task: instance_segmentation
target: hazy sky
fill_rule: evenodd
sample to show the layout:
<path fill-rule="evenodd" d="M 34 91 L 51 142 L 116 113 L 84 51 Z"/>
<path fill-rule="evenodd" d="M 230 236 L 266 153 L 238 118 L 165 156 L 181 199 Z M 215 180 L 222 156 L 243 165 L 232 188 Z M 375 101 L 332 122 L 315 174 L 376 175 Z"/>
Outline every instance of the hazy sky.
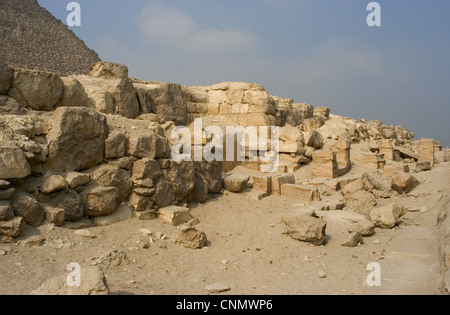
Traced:
<path fill-rule="evenodd" d="M 370 0 L 120 0 L 78 0 L 81 7 L 81 27 L 70 27 L 90 47 L 99 53 L 102 60 L 123 63 L 129 67 L 131 76 L 147 80 L 175 82 L 186 85 L 208 85 L 225 81 L 243 81 L 260 83 L 272 94 L 319 106 L 329 106 L 333 113 L 354 118 L 381 119 L 387 124 L 403 125 L 416 133 L 416 137 L 434 137 L 450 147 L 450 0 L 380 0 L 382 18 L 380 27 L 369 27 L 366 22 Z M 68 12 L 66 7 L 70 0 L 39 0 L 40 4 L 65 23 Z"/>

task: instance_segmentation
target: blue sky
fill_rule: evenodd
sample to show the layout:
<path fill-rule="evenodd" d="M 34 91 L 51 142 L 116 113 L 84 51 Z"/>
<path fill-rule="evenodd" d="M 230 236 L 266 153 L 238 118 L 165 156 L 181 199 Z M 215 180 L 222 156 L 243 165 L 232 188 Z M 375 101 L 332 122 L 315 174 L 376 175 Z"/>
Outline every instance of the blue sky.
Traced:
<path fill-rule="evenodd" d="M 329 106 L 333 113 L 354 118 L 381 119 L 387 124 L 402 125 L 416 133 L 416 137 L 434 137 L 450 147 L 450 0 L 381 0 L 382 27 L 368 27 L 366 21 L 368 0 L 148 0 L 78 0 L 82 10 L 82 26 L 70 28 L 90 47 L 99 53 L 102 60 L 123 63 L 129 67 L 131 76 L 147 80 L 174 82 L 187 85 L 206 85 L 226 81 L 243 81 L 260 83 L 272 94 L 319 106 Z M 65 23 L 68 12 L 66 7 L 70 0 L 39 0 L 40 4 Z"/>

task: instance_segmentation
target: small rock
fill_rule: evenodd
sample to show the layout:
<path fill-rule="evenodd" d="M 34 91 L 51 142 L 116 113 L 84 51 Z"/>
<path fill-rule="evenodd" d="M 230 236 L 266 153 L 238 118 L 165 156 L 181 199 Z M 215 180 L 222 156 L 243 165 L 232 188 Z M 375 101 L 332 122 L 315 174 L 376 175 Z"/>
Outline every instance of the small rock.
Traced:
<path fill-rule="evenodd" d="M 173 206 L 171 207 L 164 208 L 159 210 L 159 219 L 166 223 L 170 224 L 174 226 L 178 226 L 184 224 L 185 224 L 195 218 L 190 214 L 189 209 Z"/>
<path fill-rule="evenodd" d="M 229 260 L 223 260 L 222 259 L 221 264 L 226 265 L 229 263 Z"/>
<path fill-rule="evenodd" d="M 95 238 L 94 232 L 93 234 L 91 231 L 83 229 L 84 230 L 77 230 L 73 233 L 76 235 L 80 237 L 90 238 L 91 239 Z"/>
<path fill-rule="evenodd" d="M 146 236 L 150 236 L 153 235 L 152 231 L 148 229 L 141 229 L 138 231 Z"/>
<path fill-rule="evenodd" d="M 379 245 L 381 242 L 377 239 L 378 240 L 374 240 L 373 243 L 375 245 Z"/>
<path fill-rule="evenodd" d="M 364 244 L 364 242 L 362 234 L 359 232 L 354 232 L 350 234 L 349 235 L 348 237 L 341 245 L 345 247 L 354 247 L 358 245 L 359 244 Z"/>
<path fill-rule="evenodd" d="M 223 184 L 225 189 L 231 192 L 238 193 L 244 190 L 250 178 L 249 176 L 238 174 L 233 174 L 226 176 L 223 180 Z"/>
<path fill-rule="evenodd" d="M 313 261 L 309 256 L 305 256 L 303 259 L 304 262 L 312 262 Z"/>
<path fill-rule="evenodd" d="M 147 249 L 150 248 L 150 242 L 147 240 L 145 240 L 141 238 L 137 241 L 136 240 L 136 245 L 143 249 Z"/>
<path fill-rule="evenodd" d="M 428 212 L 429 210 L 429 208 L 425 206 L 423 206 L 419 208 L 419 211 L 422 213 Z"/>
<path fill-rule="evenodd" d="M 157 231 L 155 235 L 157 239 L 161 239 L 163 235 L 163 233 L 159 231 L 158 232 Z"/>
<path fill-rule="evenodd" d="M 185 247 L 187 248 L 196 249 L 200 249 L 206 246 L 207 240 L 205 233 L 197 231 L 195 228 L 187 226 L 183 226 L 179 228 L 178 235 L 176 241 L 176 243 L 180 244 Z"/>
<path fill-rule="evenodd" d="M 4 250 L 0 250 L 0 256 L 3 256 L 7 254 L 8 253 Z"/>
<path fill-rule="evenodd" d="M 219 283 L 216 283 L 206 286 L 206 289 L 208 293 L 212 294 L 216 294 L 229 291 L 231 290 L 230 286 Z"/>
<path fill-rule="evenodd" d="M 43 245 L 45 241 L 45 240 L 43 237 L 39 236 L 33 236 L 25 240 L 19 242 L 19 245 L 27 247 L 39 247 Z"/>
<path fill-rule="evenodd" d="M 9 243 L 10 244 L 14 243 L 14 239 L 12 237 L 4 236 L 0 236 L 0 243 L 5 243 L 5 244 Z"/>
<path fill-rule="evenodd" d="M 4 200 L 8 200 L 12 199 L 13 196 L 15 192 L 15 188 L 9 188 L 5 190 L 0 189 L 0 201 Z"/>
<path fill-rule="evenodd" d="M 324 271 L 320 271 L 318 275 L 319 277 L 319 278 L 323 279 L 327 277 L 326 273 Z"/>
<path fill-rule="evenodd" d="M 54 175 L 49 177 L 45 179 L 43 183 L 41 184 L 40 191 L 46 194 L 49 194 L 53 192 L 61 190 L 66 188 L 67 184 L 65 180 L 62 176 L 58 175 Z"/>

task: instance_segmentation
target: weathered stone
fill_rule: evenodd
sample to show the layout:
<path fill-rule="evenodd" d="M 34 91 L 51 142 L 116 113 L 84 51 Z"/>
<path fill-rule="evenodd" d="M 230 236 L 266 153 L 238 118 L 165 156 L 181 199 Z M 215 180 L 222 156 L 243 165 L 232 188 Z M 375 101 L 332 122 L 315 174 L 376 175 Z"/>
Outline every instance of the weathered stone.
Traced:
<path fill-rule="evenodd" d="M 364 190 L 360 190 L 353 193 L 349 193 L 343 197 L 346 204 L 345 210 L 352 211 L 368 216 L 370 211 L 378 204 L 374 195 Z"/>
<path fill-rule="evenodd" d="M 169 207 L 160 209 L 159 212 L 159 219 L 166 223 L 171 225 L 176 226 L 182 225 L 187 223 L 194 218 L 190 213 L 190 209 L 184 208 L 173 206 L 174 207 Z"/>
<path fill-rule="evenodd" d="M 398 172 L 392 178 L 393 185 L 393 189 L 401 194 L 405 194 L 409 193 L 417 187 L 420 183 L 416 178 L 411 175 L 406 173 Z"/>
<path fill-rule="evenodd" d="M 5 179 L 24 178 L 31 174 L 31 169 L 29 164 L 23 151 L 12 142 L 4 142 L 0 143 L 0 178 Z"/>
<path fill-rule="evenodd" d="M 109 295 L 110 293 L 106 279 L 102 271 L 97 267 L 83 267 L 80 271 L 81 279 L 80 286 L 69 286 L 67 279 L 67 272 L 59 276 L 51 279 L 45 282 L 37 289 L 31 292 L 31 295 L 70 295 L 74 296 L 93 295 Z"/>
<path fill-rule="evenodd" d="M 350 233 L 348 237 L 341 245 L 342 246 L 351 248 L 356 246 L 359 244 L 363 245 L 364 244 L 364 240 L 362 234 L 359 232 L 352 232 L 354 233 Z"/>
<path fill-rule="evenodd" d="M 432 166 L 434 166 L 435 158 L 435 140 L 433 139 L 420 139 L 419 143 L 418 154 L 418 158 L 419 162 L 427 161 L 431 162 Z"/>
<path fill-rule="evenodd" d="M 6 96 L 0 95 L 0 115 L 22 115 L 26 114 L 26 110 L 14 99 L 10 97 Z"/>
<path fill-rule="evenodd" d="M 320 201 L 320 194 L 317 188 L 313 188 L 299 185 L 287 184 L 282 186 L 281 191 L 282 196 L 289 197 L 293 199 L 308 202 L 316 201 Z"/>
<path fill-rule="evenodd" d="M 430 161 L 424 161 L 416 163 L 415 167 L 415 171 L 416 173 L 421 172 L 428 171 L 432 170 L 433 167 Z"/>
<path fill-rule="evenodd" d="M 154 188 L 154 181 L 151 179 L 145 179 L 141 180 L 135 180 L 133 181 L 135 190 L 136 189 L 143 188 Z"/>
<path fill-rule="evenodd" d="M 14 216 L 14 212 L 11 203 L 11 201 L 0 201 L 0 221 L 6 221 L 12 219 Z"/>
<path fill-rule="evenodd" d="M 90 75 L 95 78 L 99 79 L 90 81 L 94 84 L 109 91 L 113 96 L 117 105 L 118 114 L 131 119 L 134 119 L 139 116 L 140 109 L 136 91 L 131 81 L 128 77 L 128 70 L 126 66 L 110 63 L 101 62 L 92 66 Z"/>
<path fill-rule="evenodd" d="M 166 121 L 173 121 L 177 125 L 187 126 L 188 119 L 187 104 L 183 97 L 183 91 L 180 85 L 171 83 L 154 82 L 150 83 L 144 83 L 146 84 L 136 83 L 133 86 L 138 90 L 142 100 L 142 95 L 147 95 L 149 99 L 149 105 L 146 106 L 150 113 L 154 113 L 161 117 Z"/>
<path fill-rule="evenodd" d="M 312 173 L 313 177 L 326 178 L 333 179 L 339 177 L 339 166 L 337 162 L 337 156 L 336 152 L 318 151 L 313 154 L 313 168 Z"/>
<path fill-rule="evenodd" d="M 141 212 L 148 211 L 152 210 L 153 206 L 153 203 L 149 197 L 147 197 L 134 193 L 130 196 L 129 205 L 137 212 Z"/>
<path fill-rule="evenodd" d="M 318 150 L 322 148 L 324 144 L 324 140 L 320 133 L 316 132 L 313 132 L 311 136 L 309 138 L 306 144 L 310 147 Z"/>
<path fill-rule="evenodd" d="M 160 208 L 162 208 L 170 205 L 174 202 L 176 198 L 173 192 L 172 187 L 166 180 L 162 179 L 160 179 L 157 183 L 155 187 L 156 190 L 154 194 L 151 198 L 152 202 Z"/>
<path fill-rule="evenodd" d="M 15 188 L 9 188 L 5 190 L 0 189 L 0 201 L 6 200 L 10 200 L 13 196 L 15 192 Z"/>
<path fill-rule="evenodd" d="M 330 108 L 324 107 L 319 107 L 315 108 L 314 114 L 318 116 L 323 116 L 321 117 L 329 118 L 330 114 Z"/>
<path fill-rule="evenodd" d="M 390 229 L 394 227 L 399 219 L 404 213 L 404 207 L 395 204 L 384 207 L 372 209 L 370 212 L 370 219 L 377 227 L 385 229 Z"/>
<path fill-rule="evenodd" d="M 356 163 L 357 164 L 361 164 L 366 165 L 372 167 L 376 169 L 383 169 L 385 164 L 385 162 L 384 155 L 371 153 L 361 153 L 353 156 L 352 154 L 352 161 Z"/>
<path fill-rule="evenodd" d="M 229 291 L 231 290 L 231 288 L 230 286 L 219 283 L 215 283 L 210 285 L 209 285 L 205 288 L 208 293 L 211 294 L 217 294 Z"/>
<path fill-rule="evenodd" d="M 376 189 L 379 190 L 383 191 L 388 192 L 392 191 L 392 183 L 391 179 L 382 176 L 377 172 L 371 172 L 363 174 L 362 179 L 363 182 L 366 188 L 372 186 Z"/>
<path fill-rule="evenodd" d="M 379 153 L 384 155 L 386 160 L 393 161 L 394 159 L 394 149 L 392 143 L 388 140 L 382 140 L 380 147 Z"/>
<path fill-rule="evenodd" d="M 0 189 L 6 189 L 10 188 L 11 184 L 11 183 L 5 180 L 1 179 L 0 180 Z"/>
<path fill-rule="evenodd" d="M 351 193 L 353 193 L 357 191 L 365 189 L 364 188 L 364 184 L 362 179 L 358 179 L 358 180 L 352 182 L 348 184 L 342 188 L 342 193 L 345 195 Z"/>
<path fill-rule="evenodd" d="M 67 108 L 63 107 L 57 109 L 52 116 L 52 128 L 47 136 L 47 140 L 50 144 L 46 166 L 53 170 L 58 172 L 75 171 L 94 167 L 103 161 L 104 153 L 104 145 L 108 134 L 108 130 L 105 117 L 93 110 L 88 108 Z"/>
<path fill-rule="evenodd" d="M 153 181 L 157 181 L 162 175 L 160 164 L 158 161 L 151 159 L 143 159 L 135 162 L 133 168 L 132 176 L 133 180 L 141 180 L 150 179 Z"/>
<path fill-rule="evenodd" d="M 310 243 L 316 246 L 319 246 L 325 244 L 326 238 L 325 232 L 326 230 L 326 223 L 324 220 L 309 216 L 301 215 L 288 220 L 283 221 L 287 228 L 285 233 L 294 239 L 297 240 Z"/>
<path fill-rule="evenodd" d="M 129 144 L 129 154 L 137 158 L 164 159 L 170 157 L 170 150 L 169 145 L 167 139 L 153 132 L 149 131 L 144 133 L 140 132 L 137 132 L 130 135 Z"/>
<path fill-rule="evenodd" d="M 112 213 L 116 211 L 119 201 L 120 196 L 118 188 L 114 187 L 91 187 L 82 192 L 81 195 L 83 201 L 84 209 L 84 216 L 98 216 L 107 215 Z"/>
<path fill-rule="evenodd" d="M 40 191 L 46 194 L 49 194 L 66 188 L 67 187 L 67 183 L 63 177 L 59 175 L 54 175 L 46 178 L 45 178 L 40 187 Z"/>
<path fill-rule="evenodd" d="M 277 195 L 281 195 L 282 186 L 288 184 L 295 184 L 295 178 L 294 174 L 284 174 L 280 175 L 277 175 L 272 177 L 272 185 L 271 183 L 272 189 L 272 193 Z"/>
<path fill-rule="evenodd" d="M 324 219 L 328 223 L 331 225 L 332 222 L 338 222 L 343 224 L 349 233 L 358 232 L 365 236 L 370 236 L 374 234 L 375 226 L 372 222 L 367 219 L 364 215 L 351 211 L 322 211 L 320 212 L 316 212 L 316 214 Z"/>
<path fill-rule="evenodd" d="M 22 217 L 26 223 L 32 226 L 36 227 L 40 226 L 44 219 L 45 213 L 43 208 L 39 202 L 32 198 L 26 195 L 22 195 L 15 199 L 13 203 L 14 211 L 16 215 Z"/>
<path fill-rule="evenodd" d="M 199 232 L 196 228 L 187 226 L 181 226 L 183 227 L 179 227 L 176 242 L 184 247 L 194 249 L 200 249 L 206 246 L 207 242 L 207 237 L 205 233 L 201 232 Z"/>
<path fill-rule="evenodd" d="M 117 108 L 116 101 L 111 93 L 105 89 L 97 87 L 87 84 L 83 82 L 84 87 L 86 92 L 88 96 L 88 107 L 96 109 L 98 112 L 106 114 L 116 115 L 118 112 Z"/>
<path fill-rule="evenodd" d="M 133 187 L 133 183 L 131 179 L 128 171 L 112 166 L 108 165 L 104 165 L 96 169 L 92 175 L 92 180 L 102 187 L 115 187 L 118 189 L 119 201 L 120 202 L 126 199 L 130 193 Z"/>
<path fill-rule="evenodd" d="M 13 70 L 9 67 L 2 61 L 1 63 L 0 61 L 0 95 L 6 94 L 9 90 L 10 89 L 13 77 Z"/>
<path fill-rule="evenodd" d="M 9 91 L 9 95 L 16 99 L 22 107 L 40 111 L 49 111 L 53 110 L 60 100 L 63 94 L 64 85 L 60 77 L 54 74 L 45 72 L 35 71 L 20 69 L 14 69 L 14 77 L 11 90 Z"/>
<path fill-rule="evenodd" d="M 64 226 L 65 224 L 65 213 L 64 209 L 59 208 L 55 208 L 48 206 L 47 206 L 43 209 L 45 209 L 45 217 L 49 222 L 54 224 L 57 226 Z"/>
<path fill-rule="evenodd" d="M 140 196 L 147 197 L 151 197 L 155 193 L 155 189 L 153 188 L 134 188 L 133 192 Z"/>
<path fill-rule="evenodd" d="M 63 90 L 62 97 L 60 101 L 61 106 L 66 107 L 88 107 L 89 100 L 85 90 L 83 86 L 79 81 L 74 78 L 69 77 L 62 78 L 63 85 Z"/>
<path fill-rule="evenodd" d="M 398 172 L 402 172 L 409 173 L 410 171 L 410 169 L 408 165 L 401 163 L 400 164 L 386 165 L 383 170 L 383 175 L 388 178 L 393 176 Z"/>
<path fill-rule="evenodd" d="M 260 191 L 264 193 L 268 196 L 272 194 L 272 177 L 270 176 L 256 176 L 254 177 L 253 178 L 253 189 Z"/>
<path fill-rule="evenodd" d="M 80 186 L 86 185 L 87 184 L 91 182 L 91 178 L 90 175 L 82 173 L 75 172 L 71 172 L 66 175 L 66 181 L 69 186 L 70 187 L 74 189 Z"/>
<path fill-rule="evenodd" d="M 125 135 L 125 134 L 118 132 L 113 132 L 112 134 L 111 132 L 105 142 L 105 157 L 108 159 L 116 159 L 124 157 L 126 155 L 128 148 L 128 140 Z"/>
<path fill-rule="evenodd" d="M 351 142 L 350 137 L 346 136 L 341 136 L 338 140 L 338 142 L 330 148 L 330 150 L 336 152 L 336 159 L 338 163 L 339 171 L 339 176 L 343 176 L 348 173 L 351 169 L 352 165 L 351 160 L 350 149 L 351 151 Z"/>
<path fill-rule="evenodd" d="M 180 201 L 184 200 L 187 198 L 194 188 L 195 172 L 195 165 L 193 161 L 183 162 L 185 161 L 179 162 L 171 161 L 170 166 L 170 170 L 166 173 L 165 177 L 166 181 L 171 182 L 172 190 L 177 200 Z"/>
<path fill-rule="evenodd" d="M 16 237 L 20 235 L 22 231 L 23 225 L 23 219 L 22 217 L 18 217 L 7 221 L 0 221 L 0 236 L 11 237 Z"/>
<path fill-rule="evenodd" d="M 238 193 L 242 192 L 245 188 L 250 178 L 248 176 L 240 174 L 232 174 L 225 177 L 224 176 L 223 185 L 224 189 L 225 189 L 231 192 Z"/>
<path fill-rule="evenodd" d="M 64 210 L 64 218 L 66 222 L 78 221 L 83 218 L 83 209 L 84 209 L 82 200 L 80 195 L 76 192 L 72 190 L 65 190 L 58 193 L 56 197 L 49 202 L 51 207 Z"/>
<path fill-rule="evenodd" d="M 147 210 L 149 211 L 135 212 L 134 213 L 134 217 L 139 220 L 144 221 L 152 220 L 157 218 L 158 217 L 158 213 L 153 210 Z"/>

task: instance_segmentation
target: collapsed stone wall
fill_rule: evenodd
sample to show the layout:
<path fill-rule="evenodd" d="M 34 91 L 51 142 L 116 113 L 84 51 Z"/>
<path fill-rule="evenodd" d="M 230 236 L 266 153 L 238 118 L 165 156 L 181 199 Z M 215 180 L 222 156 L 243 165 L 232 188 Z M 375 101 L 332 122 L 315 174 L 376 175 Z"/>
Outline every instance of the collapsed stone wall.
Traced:
<path fill-rule="evenodd" d="M 147 81 L 129 78 L 127 68 L 122 65 L 98 62 L 92 66 L 88 75 L 76 75 L 62 77 L 54 73 L 13 68 L 0 63 L 0 236 L 13 237 L 18 236 L 23 223 L 39 226 L 45 219 L 59 225 L 89 217 L 100 217 L 123 211 L 142 219 L 155 219 L 159 209 L 173 205 L 184 205 L 190 201 L 205 202 L 209 193 L 221 193 L 224 183 L 234 182 L 232 177 L 223 182 L 222 173 L 240 164 L 258 170 L 266 161 L 232 163 L 183 161 L 177 163 L 170 158 L 172 145 L 171 132 L 176 125 L 193 126 L 193 120 L 200 117 L 205 123 L 203 127 L 213 124 L 223 126 L 276 126 L 280 127 L 280 173 L 292 173 L 305 164 L 313 162 L 313 174 L 317 177 L 334 178 L 348 173 L 354 160 L 378 168 L 383 168 L 387 158 L 404 160 L 419 159 L 417 151 L 428 159 L 431 146 L 413 142 L 413 134 L 400 126 L 388 126 L 379 121 L 359 121 L 330 114 L 330 109 L 272 96 L 260 85 L 252 83 L 228 82 L 206 87 L 188 87 L 170 83 Z M 366 152 L 358 157 L 351 154 L 350 149 L 356 143 L 364 144 Z M 273 186 L 281 193 L 283 183 L 293 185 L 292 178 L 274 176 L 278 180 L 287 180 L 282 183 L 274 182 Z M 316 196 L 316 190 L 303 190 L 295 186 L 289 188 L 296 194 Z M 390 166 L 392 172 L 397 171 L 398 166 Z"/>

